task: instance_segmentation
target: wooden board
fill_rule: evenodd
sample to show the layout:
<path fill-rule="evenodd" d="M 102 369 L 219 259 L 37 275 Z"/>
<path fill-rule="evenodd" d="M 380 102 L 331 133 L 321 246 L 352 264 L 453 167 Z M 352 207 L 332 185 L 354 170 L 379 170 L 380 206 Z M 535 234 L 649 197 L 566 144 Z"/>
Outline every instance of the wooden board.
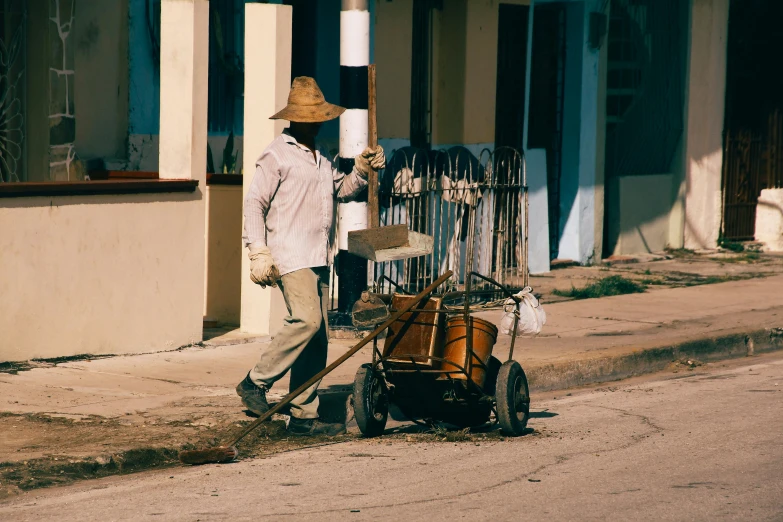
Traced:
<path fill-rule="evenodd" d="M 407 225 L 393 225 L 385 227 L 348 232 L 348 251 L 363 258 L 377 262 L 381 262 L 404 259 L 426 255 L 432 253 L 434 241 L 431 237 L 408 230 Z"/>
<path fill-rule="evenodd" d="M 395 225 L 364 230 L 350 231 L 348 233 L 349 252 L 368 258 L 364 254 L 372 255 L 374 258 L 374 252 L 378 250 L 408 246 L 408 230 L 407 225 Z"/>

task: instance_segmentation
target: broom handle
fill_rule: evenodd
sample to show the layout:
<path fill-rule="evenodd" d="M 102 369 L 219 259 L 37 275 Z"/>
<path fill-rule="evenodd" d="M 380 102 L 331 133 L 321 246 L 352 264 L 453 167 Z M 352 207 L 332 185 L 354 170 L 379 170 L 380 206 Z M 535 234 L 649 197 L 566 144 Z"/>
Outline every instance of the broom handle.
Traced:
<path fill-rule="evenodd" d="M 368 65 L 368 146 L 374 149 L 378 145 L 377 122 L 376 85 L 376 68 L 375 64 Z M 368 178 L 368 228 L 375 228 L 379 226 L 379 187 L 378 172 L 370 166 Z"/>
<path fill-rule="evenodd" d="M 343 363 L 349 358 L 374 339 L 394 322 L 426 298 L 439 286 L 451 277 L 452 271 L 448 270 L 430 285 L 417 295 L 372 332 L 352 348 L 346 352 L 335 361 L 285 397 L 273 407 L 241 431 L 228 445 L 233 447 L 246 436 L 306 390 Z"/>

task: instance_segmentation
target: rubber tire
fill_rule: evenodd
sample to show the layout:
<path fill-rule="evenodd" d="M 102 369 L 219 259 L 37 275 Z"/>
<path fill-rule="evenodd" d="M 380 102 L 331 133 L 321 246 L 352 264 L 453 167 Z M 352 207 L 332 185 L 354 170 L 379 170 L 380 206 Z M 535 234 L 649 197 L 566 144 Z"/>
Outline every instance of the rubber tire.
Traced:
<path fill-rule="evenodd" d="M 358 369 L 355 376 L 353 398 L 355 419 L 362 434 L 366 437 L 374 437 L 382 435 L 385 428 L 388 416 L 388 403 L 385 390 L 376 390 L 376 386 L 385 386 L 377 380 L 370 365 L 365 364 Z"/>
<path fill-rule="evenodd" d="M 529 401 L 530 395 L 526 376 L 520 364 L 514 360 L 503 363 L 498 374 L 496 389 L 496 404 L 499 424 L 504 434 L 511 436 L 518 436 L 524 434 L 529 418 Z"/>

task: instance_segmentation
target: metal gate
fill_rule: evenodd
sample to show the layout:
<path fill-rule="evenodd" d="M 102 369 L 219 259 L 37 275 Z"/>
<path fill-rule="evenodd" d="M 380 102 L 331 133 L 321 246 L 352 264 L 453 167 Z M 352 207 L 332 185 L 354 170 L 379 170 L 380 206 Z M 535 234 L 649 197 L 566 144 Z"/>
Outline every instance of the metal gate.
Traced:
<path fill-rule="evenodd" d="M 392 155 L 382 176 L 380 185 L 381 225 L 407 223 L 410 229 L 433 237 L 435 246 L 432 255 L 401 261 L 379 263 L 374 266 L 374 277 L 377 289 L 382 292 L 399 291 L 413 293 L 420 291 L 448 269 L 454 271 L 453 285 L 458 288 L 464 281 L 465 274 L 474 271 L 515 288 L 528 286 L 527 250 L 528 223 L 527 204 L 527 187 L 524 157 L 515 148 L 503 147 L 493 151 L 485 150 L 476 158 L 467 148 L 457 146 L 447 150 L 431 151 L 409 147 L 398 150 Z"/>
<path fill-rule="evenodd" d="M 25 154 L 25 129 L 26 53 L 26 0 L 0 0 L 0 183 L 26 181 Z"/>

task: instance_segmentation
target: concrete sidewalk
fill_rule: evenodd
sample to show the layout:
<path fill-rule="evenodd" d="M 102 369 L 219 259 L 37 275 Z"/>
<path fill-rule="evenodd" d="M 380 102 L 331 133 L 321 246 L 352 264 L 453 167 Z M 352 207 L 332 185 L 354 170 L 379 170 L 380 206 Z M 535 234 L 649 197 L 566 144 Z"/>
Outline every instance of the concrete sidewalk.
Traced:
<path fill-rule="evenodd" d="M 74 459 L 156 445 L 174 448 L 189 440 L 202 439 L 248 419 L 233 388 L 243 378 L 267 343 L 252 343 L 226 346 L 190 347 L 178 351 L 38 365 L 15 374 L 0 372 L 0 430 L 5 434 L 0 443 L 0 462 L 15 462 L 66 455 Z M 545 305 L 549 320 L 541 336 L 535 339 L 521 338 L 513 355 L 526 370 L 533 391 L 561 389 L 594 382 L 607 381 L 671 367 L 675 372 L 708 361 L 778 349 L 783 343 L 783 276 L 684 288 L 656 290 L 645 293 Z M 322 408 L 326 417 L 340 419 L 357 367 L 372 357 L 368 346 L 326 378 L 322 386 Z M 334 360 L 357 341 L 353 340 L 332 340 L 328 359 Z M 503 361 L 507 356 L 510 338 L 501 336 L 493 353 Z M 271 398 L 281 398 L 288 389 L 285 379 L 273 388 Z M 479 315 L 499 324 L 501 311 L 486 311 Z"/>

